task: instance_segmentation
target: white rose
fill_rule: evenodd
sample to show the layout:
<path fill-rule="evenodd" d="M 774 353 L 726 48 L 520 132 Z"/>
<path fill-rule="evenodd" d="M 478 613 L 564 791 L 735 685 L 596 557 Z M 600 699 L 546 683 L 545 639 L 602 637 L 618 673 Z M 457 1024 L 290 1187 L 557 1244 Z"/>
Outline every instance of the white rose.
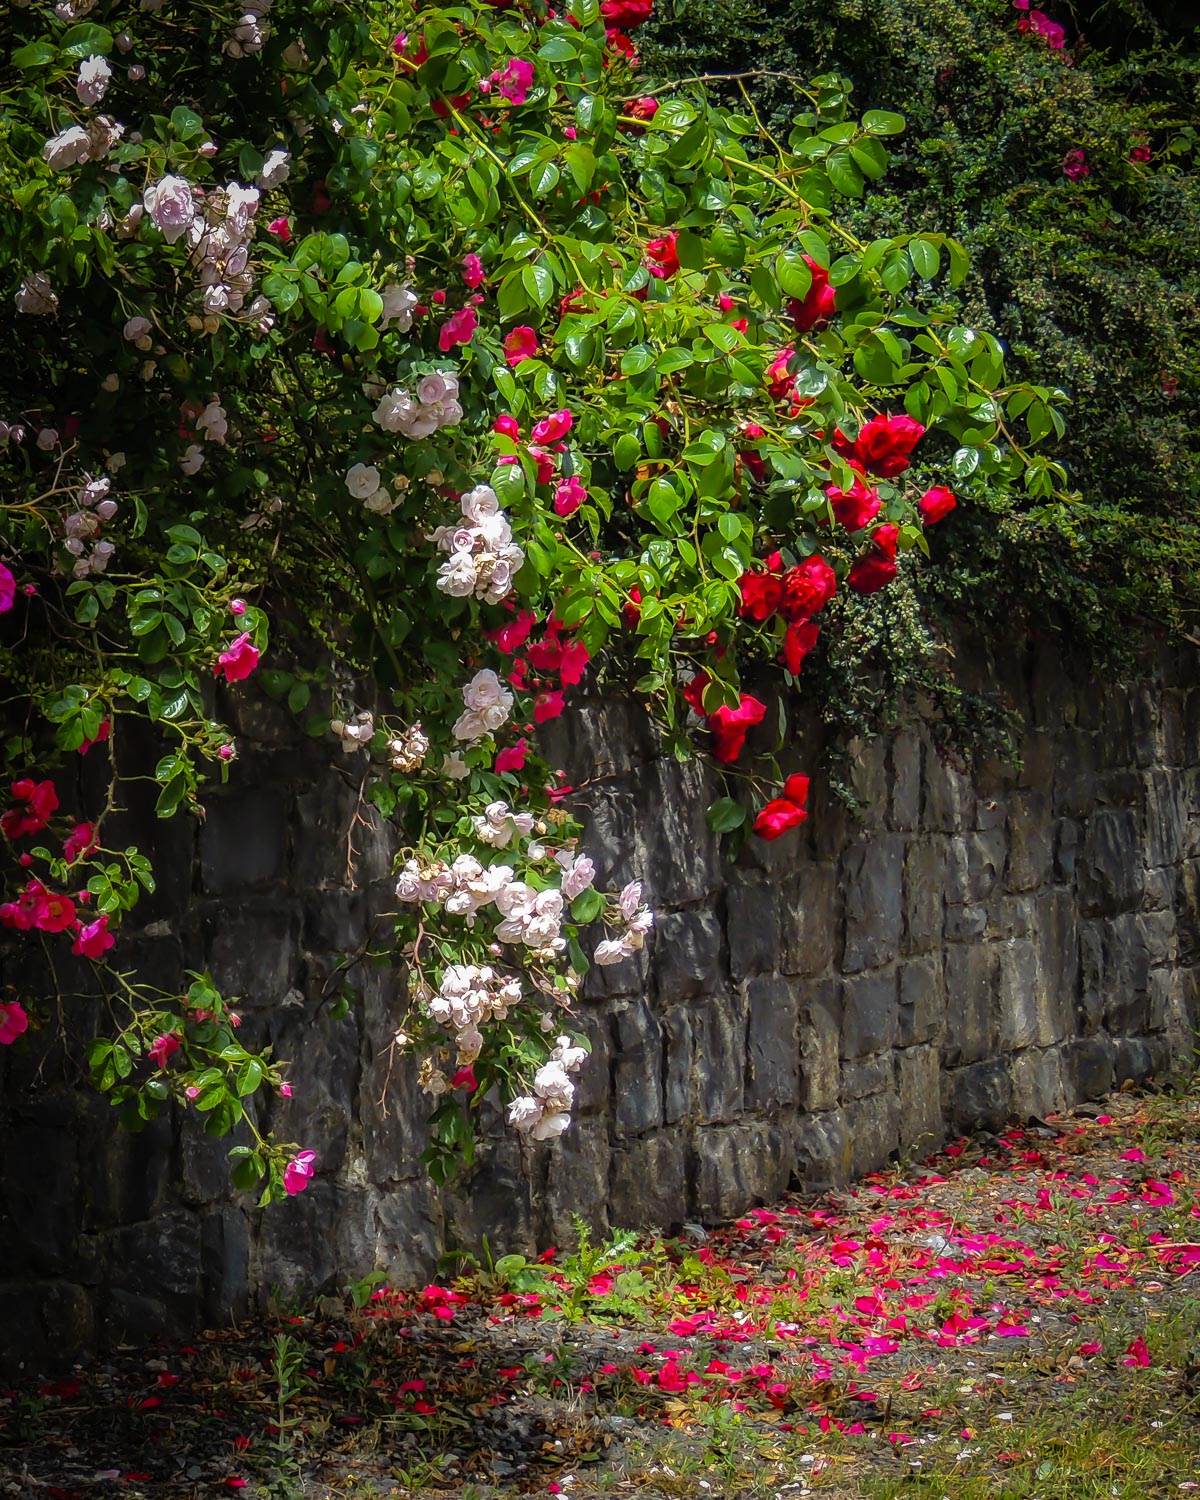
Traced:
<path fill-rule="evenodd" d="M 262 168 L 256 180 L 263 189 L 270 190 L 280 185 L 288 178 L 290 169 L 288 152 L 278 149 L 273 149 L 267 154 Z"/>
<path fill-rule="evenodd" d="M 88 159 L 92 161 L 102 160 L 123 135 L 125 127 L 110 116 L 100 115 L 90 122 L 87 128 L 89 142 Z M 141 209 L 137 205 L 139 214 Z"/>
<path fill-rule="evenodd" d="M 416 393 L 419 400 L 426 405 L 436 405 L 443 401 L 448 394 L 448 387 L 445 379 L 440 373 L 434 372 L 423 377 L 417 386 Z"/>
<path fill-rule="evenodd" d="M 43 158 L 55 170 L 61 170 L 88 161 L 91 142 L 87 131 L 76 125 L 63 131 L 46 141 L 43 150 Z"/>
<path fill-rule="evenodd" d="M 465 761 L 456 753 L 446 753 L 443 758 L 440 774 L 454 780 L 463 780 L 469 773 L 469 768 Z"/>
<path fill-rule="evenodd" d="M 195 218 L 192 187 L 185 179 L 171 174 L 146 188 L 143 197 L 144 208 L 169 244 L 173 244 L 190 228 Z"/>
<path fill-rule="evenodd" d="M 456 552 L 439 567 L 436 582 L 437 588 L 451 597 L 463 598 L 471 596 L 475 590 L 477 578 L 475 562 L 470 553 Z"/>
<path fill-rule="evenodd" d="M 381 486 L 363 500 L 363 508 L 374 514 L 389 514 L 395 507 L 397 502 L 385 487 Z"/>
<path fill-rule="evenodd" d="M 491 707 L 503 706 L 506 716 L 513 703 L 512 694 L 506 689 L 493 669 L 480 669 L 462 690 L 462 695 L 465 706 L 481 714 Z"/>
<path fill-rule="evenodd" d="M 541 1101 L 528 1096 L 520 1096 L 509 1103 L 507 1121 L 520 1131 L 527 1131 L 541 1120 L 543 1112 Z"/>
<path fill-rule="evenodd" d="M 385 393 L 381 398 L 373 414 L 373 419 L 383 430 L 391 432 L 401 431 L 403 426 L 415 409 L 415 404 L 409 394 L 401 390 L 397 389 Z"/>
<path fill-rule="evenodd" d="M 480 716 L 471 710 L 466 710 L 455 722 L 452 728 L 452 733 L 456 739 L 464 742 L 473 743 L 483 737 L 487 730 Z"/>
<path fill-rule="evenodd" d="M 418 298 L 410 287 L 393 283 L 385 287 L 381 293 L 384 303 L 380 327 L 386 328 L 393 324 L 401 331 L 407 331 L 411 326 L 414 308 L 418 305 Z"/>
<path fill-rule="evenodd" d="M 57 446 L 59 439 L 59 434 L 57 430 L 50 427 L 46 427 L 39 430 L 36 440 L 36 445 L 40 451 L 47 452 L 51 451 Z"/>
<path fill-rule="evenodd" d="M 180 460 L 180 466 L 183 472 L 188 475 L 195 475 L 203 465 L 205 461 L 205 456 L 199 444 L 193 443 L 188 446 Z"/>
<path fill-rule="evenodd" d="M 481 484 L 463 494 L 460 502 L 463 516 L 477 526 L 488 517 L 496 515 L 500 508 L 497 497 L 490 485 Z"/>
<path fill-rule="evenodd" d="M 624 960 L 628 955 L 622 940 L 604 939 L 598 943 L 594 953 L 594 960 L 598 966 L 611 966 Z"/>
<path fill-rule="evenodd" d="M 87 105 L 95 104 L 103 98 L 111 76 L 111 69 L 103 57 L 94 55 L 81 62 L 76 85 L 77 96 L 82 104 Z"/>
<path fill-rule="evenodd" d="M 360 462 L 355 464 L 348 470 L 344 482 L 349 493 L 354 499 L 363 500 L 380 488 L 381 478 L 377 467 L 366 465 Z"/>
<path fill-rule="evenodd" d="M 568 900 L 573 900 L 592 885 L 595 877 L 595 868 L 592 860 L 586 856 L 574 857 L 570 851 L 561 851 L 555 858 L 563 869 L 562 890 Z"/>
<path fill-rule="evenodd" d="M 196 431 L 202 433 L 207 441 L 225 444 L 228 430 L 227 413 L 217 400 L 209 402 L 196 421 Z"/>
<path fill-rule="evenodd" d="M 640 904 L 642 895 L 642 883 L 637 880 L 626 885 L 621 892 L 619 898 L 619 904 L 622 915 L 627 921 L 634 916 Z"/>

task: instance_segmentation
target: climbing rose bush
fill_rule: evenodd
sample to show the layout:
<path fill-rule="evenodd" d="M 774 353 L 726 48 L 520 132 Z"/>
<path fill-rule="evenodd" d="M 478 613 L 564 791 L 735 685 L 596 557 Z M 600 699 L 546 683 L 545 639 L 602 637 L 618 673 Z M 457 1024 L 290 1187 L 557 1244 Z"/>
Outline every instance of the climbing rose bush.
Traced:
<path fill-rule="evenodd" d="M 864 244 L 838 223 L 838 203 L 882 176 L 901 117 L 879 109 L 855 120 L 842 79 L 817 78 L 786 142 L 692 81 L 659 85 L 637 74 L 637 35 L 651 0 L 425 6 L 284 0 L 235 5 L 68 0 L 18 8 L 0 111 L 0 285 L 17 333 L 0 373 L 0 643 L 8 682 L 4 836 L 17 859 L 0 920 L 14 944 L 35 941 L 108 995 L 115 1024 L 88 1049 L 94 1080 L 134 1126 L 175 1101 L 220 1135 L 240 1127 L 234 1181 L 270 1199 L 302 1192 L 321 1165 L 311 1150 L 262 1135 L 246 1101 L 262 1089 L 290 1096 L 286 1062 L 244 1047 L 236 1003 L 199 972 L 180 993 L 162 992 L 121 963 L 120 932 L 156 879 L 148 858 L 117 835 L 127 778 L 151 775 L 161 818 L 195 812 L 206 780 L 235 770 L 239 746 L 223 712 L 255 683 L 283 700 L 352 772 L 395 834 L 396 944 L 410 995 L 393 1037 L 431 1103 L 430 1171 L 439 1181 L 471 1150 L 476 1106 L 491 1096 L 526 1139 L 552 1141 L 568 1126 L 585 1049 L 571 1024 L 586 968 L 634 960 L 654 925 L 639 882 L 601 893 L 561 775 L 538 755 L 536 729 L 565 712 L 584 681 L 631 680 L 680 756 L 697 746 L 737 773 L 736 791 L 709 809 L 713 828 L 781 839 L 807 818 L 807 778 L 783 774 L 771 753 L 786 741 L 786 704 L 757 697 L 762 667 L 794 686 L 812 650 L 838 650 L 823 622 L 839 591 L 875 594 L 928 551 L 926 536 L 983 480 L 1050 497 L 1064 477 L 1037 444 L 1061 424 L 1051 391 L 1008 385 L 995 338 L 953 322 L 943 295 L 968 269 L 960 246 L 916 231 Z M 15 990 L 0 1005 L 0 1046 L 51 1024 L 36 994 Z M 80 803 L 77 756 L 103 757 L 110 790 Z M 153 765 L 139 763 L 137 719 L 158 736 Z"/>

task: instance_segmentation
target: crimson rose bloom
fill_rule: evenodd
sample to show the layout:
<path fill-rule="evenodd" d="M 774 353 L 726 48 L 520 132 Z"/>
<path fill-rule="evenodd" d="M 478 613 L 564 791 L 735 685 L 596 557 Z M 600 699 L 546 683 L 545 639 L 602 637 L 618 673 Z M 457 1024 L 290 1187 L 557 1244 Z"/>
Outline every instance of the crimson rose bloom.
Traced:
<path fill-rule="evenodd" d="M 600 9 L 606 27 L 624 31 L 636 29 L 649 19 L 653 6 L 653 0 L 603 0 Z"/>
<path fill-rule="evenodd" d="M 798 826 L 806 820 L 808 815 L 806 811 L 789 800 L 780 798 L 767 803 L 758 814 L 755 820 L 754 829 L 757 836 L 767 841 L 774 841 L 792 828 Z"/>
<path fill-rule="evenodd" d="M 918 503 L 918 509 L 923 521 L 926 526 L 934 524 L 942 519 L 956 507 L 957 501 L 952 491 L 944 487 L 935 487 L 926 491 Z"/>
<path fill-rule="evenodd" d="M 854 532 L 859 531 L 872 522 L 880 511 L 882 504 L 877 491 L 867 486 L 861 478 L 856 478 L 852 487 L 848 492 L 834 485 L 826 486 L 826 492 L 837 520 L 847 531 Z"/>
<path fill-rule="evenodd" d="M 797 332 L 812 331 L 827 322 L 836 313 L 836 293 L 829 283 L 829 271 L 805 254 L 804 259 L 812 275 L 810 287 L 804 298 L 789 298 L 787 309 Z"/>
<path fill-rule="evenodd" d="M 746 735 L 750 727 L 762 721 L 766 713 L 766 705 L 749 694 L 742 693 L 737 708 L 723 706 L 707 718 L 708 726 L 714 735 L 714 754 L 717 760 L 728 765 L 737 760 L 744 746 Z"/>
<path fill-rule="evenodd" d="M 814 554 L 802 563 L 788 570 L 783 579 L 783 596 L 780 607 L 785 617 L 792 622 L 811 618 L 826 605 L 836 592 L 836 577 L 832 568 L 819 554 Z"/>
<path fill-rule="evenodd" d="M 783 645 L 783 656 L 788 671 L 794 676 L 798 675 L 806 657 L 816 645 L 819 635 L 819 627 L 810 619 L 789 624 L 785 633 Z"/>
<path fill-rule="evenodd" d="M 867 471 L 882 478 L 893 478 L 908 469 L 912 451 L 925 432 L 925 426 L 906 415 L 887 415 L 874 418 L 863 426 L 853 443 L 839 429 L 835 433 L 833 447 L 843 458 L 856 461 Z"/>
<path fill-rule="evenodd" d="M 762 623 L 779 609 L 782 597 L 783 583 L 780 578 L 769 573 L 746 572 L 738 581 L 742 596 L 742 603 L 738 610 L 743 618 L 750 618 Z"/>
<path fill-rule="evenodd" d="M 648 268 L 652 276 L 663 280 L 672 276 L 681 268 L 677 251 L 677 236 L 674 232 L 647 242 L 646 253 L 649 264 Z"/>
<path fill-rule="evenodd" d="M 847 580 L 848 587 L 854 592 L 861 595 L 873 594 L 888 585 L 896 575 L 897 567 L 893 560 L 878 554 L 872 554 L 857 559 L 851 568 Z"/>

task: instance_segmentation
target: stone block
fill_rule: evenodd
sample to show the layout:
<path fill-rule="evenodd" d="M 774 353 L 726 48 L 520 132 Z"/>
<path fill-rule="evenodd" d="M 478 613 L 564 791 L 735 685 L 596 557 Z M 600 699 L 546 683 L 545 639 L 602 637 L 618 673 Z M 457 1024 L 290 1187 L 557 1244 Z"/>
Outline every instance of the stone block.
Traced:
<path fill-rule="evenodd" d="M 1053 874 L 1054 824 L 1046 798 L 1041 792 L 1033 791 L 1020 794 L 1010 805 L 1008 824 L 1009 853 L 1005 877 L 1008 890 L 1023 891 L 1035 889 L 1049 882 Z"/>
<path fill-rule="evenodd" d="M 948 943 L 957 943 L 971 941 L 981 938 L 987 933 L 989 926 L 989 909 L 982 906 L 948 904 L 945 913 L 945 936 Z"/>
<path fill-rule="evenodd" d="M 174 1212 L 160 1215 L 145 1222 L 103 1232 L 88 1241 L 91 1275 L 103 1289 L 98 1299 L 103 1335 L 108 1342 L 147 1342 L 193 1329 L 203 1314 L 203 1273 L 200 1218 L 195 1214 Z"/>
<path fill-rule="evenodd" d="M 578 1215 L 593 1237 L 603 1239 L 609 1228 L 608 1214 L 610 1153 L 607 1126 L 602 1120 L 573 1120 L 564 1135 L 546 1152 L 546 1181 L 540 1204 L 539 1238 L 567 1250 L 577 1248 L 578 1236 L 574 1220 Z"/>
<path fill-rule="evenodd" d="M 428 1178 L 390 1186 L 383 1190 L 368 1189 L 368 1196 L 373 1217 L 375 1249 L 375 1267 L 386 1271 L 391 1284 L 398 1286 L 420 1284 L 436 1264 L 446 1245 L 442 1204 Z"/>
<path fill-rule="evenodd" d="M 4 1131 L 4 1147 L 0 1165 L 0 1265 L 5 1276 L 41 1277 L 66 1273 L 72 1268 L 81 1217 L 79 1163 L 74 1114 L 66 1114 L 59 1123 L 7 1125 Z"/>
<path fill-rule="evenodd" d="M 1174 865 L 1182 858 L 1185 848 L 1185 836 L 1188 823 L 1187 791 L 1178 772 L 1156 769 L 1148 772 L 1145 777 L 1145 800 L 1147 817 L 1146 864 L 1152 868 Z"/>
<path fill-rule="evenodd" d="M 910 842 L 905 858 L 903 879 L 904 893 L 904 953 L 908 955 L 930 952 L 941 943 L 944 931 L 947 866 L 947 839 L 925 836 Z"/>
<path fill-rule="evenodd" d="M 85 1102 L 86 1127 L 79 1140 L 80 1192 L 75 1214 L 82 1210 L 82 1226 L 89 1231 L 105 1229 L 150 1218 L 170 1205 L 176 1120 L 169 1113 L 159 1117 L 134 1134 L 121 1128 L 106 1100 L 96 1099 Z M 225 1156 L 226 1175 L 229 1163 Z"/>
<path fill-rule="evenodd" d="M 692 1106 L 692 1083 L 694 1032 L 691 1015 L 687 1007 L 675 1007 L 663 1016 L 661 1029 L 665 1054 L 663 1087 L 664 1091 L 664 1123 L 669 1126 L 679 1124 L 687 1119 Z M 600 1083 L 606 1093 L 608 1080 L 606 1072 Z"/>
<path fill-rule="evenodd" d="M 216 919 L 215 932 L 209 951 L 208 967 L 215 983 L 227 998 L 237 997 L 244 1007 L 276 1007 L 296 985 L 300 975 L 300 912 L 286 905 L 270 904 L 261 898 L 252 905 L 247 903 L 220 911 Z"/>
<path fill-rule="evenodd" d="M 799 869 L 779 887 L 782 937 L 782 955 L 780 967 L 785 973 L 808 976 L 826 973 L 833 963 L 838 934 L 836 865 L 831 864 L 801 863 Z"/>
<path fill-rule="evenodd" d="M 699 758 L 682 764 L 666 757 L 651 761 L 638 775 L 637 793 L 639 846 L 643 861 L 647 890 L 658 905 L 672 907 L 708 898 L 724 884 L 718 837 L 708 828 L 704 810 L 720 793 L 714 775 Z"/>
<path fill-rule="evenodd" d="M 689 1012 L 694 1042 L 694 1100 L 697 1119 L 703 1123 L 728 1122 L 740 1115 L 744 1107 L 744 1089 L 747 1021 L 744 1001 L 721 997 L 691 1006 Z"/>
<path fill-rule="evenodd" d="M 945 832 L 954 832 L 972 827 L 975 820 L 975 792 L 970 779 L 965 773 L 945 761 L 935 749 L 930 747 L 924 758 L 924 827 L 930 830 Z"/>
<path fill-rule="evenodd" d="M 1092 1015 L 1100 1014 L 1109 1030 L 1119 1033 L 1144 1031 L 1148 1023 L 1148 997 L 1150 956 L 1141 919 L 1128 913 L 1114 918 L 1083 923 L 1081 931 L 1081 946 L 1085 1004 Z"/>
<path fill-rule="evenodd" d="M 246 1216 L 240 1209 L 225 1207 L 204 1214 L 200 1220 L 200 1267 L 203 1316 L 213 1326 L 244 1316 L 249 1306 L 250 1235 Z"/>
<path fill-rule="evenodd" d="M 892 779 L 891 826 L 898 831 L 913 831 L 918 827 L 921 811 L 922 769 L 922 743 L 917 733 L 905 730 L 894 736 L 891 747 Z"/>
<path fill-rule="evenodd" d="M 1013 1094 L 1011 1077 L 1004 1063 L 997 1060 L 990 1060 L 955 1069 L 943 1075 L 943 1105 L 945 1113 L 954 1128 L 967 1131 L 982 1129 L 997 1133 L 1009 1122 L 1013 1111 Z"/>
<path fill-rule="evenodd" d="M 940 1064 L 939 1050 L 934 1044 L 905 1049 L 895 1054 L 895 1082 L 898 1099 L 898 1130 L 900 1148 L 921 1160 L 940 1146 L 946 1137 L 941 1107 Z"/>
<path fill-rule="evenodd" d="M 1012 1058 L 1009 1067 L 1012 1083 L 1012 1112 L 1019 1121 L 1027 1122 L 1032 1118 L 1043 1119 L 1066 1110 L 1070 1102 L 1063 1085 L 1060 1050 L 1056 1048 L 1028 1050 Z"/>
<path fill-rule="evenodd" d="M 850 1138 L 845 1116 L 841 1110 L 799 1116 L 790 1123 L 789 1135 L 794 1175 L 800 1187 L 807 1192 L 825 1191 L 842 1186 L 849 1181 L 852 1166 Z"/>
<path fill-rule="evenodd" d="M 1047 1045 L 1056 1040 L 1047 1010 L 1045 991 L 1035 944 L 1019 939 L 999 946 L 998 1002 L 999 1044 L 1003 1051 L 1014 1051 L 1038 1045 Z"/>
<path fill-rule="evenodd" d="M 999 968 L 996 946 L 988 944 L 954 945 L 946 950 L 945 971 L 947 1021 L 943 1051 L 946 1063 L 951 1066 L 981 1061 L 996 1051 L 998 1036 L 995 1013 Z"/>
<path fill-rule="evenodd" d="M 737 982 L 753 975 L 767 973 L 781 966 L 781 929 L 779 908 L 780 888 L 772 881 L 756 879 L 734 879 L 726 889 L 726 929 L 732 978 Z"/>
<path fill-rule="evenodd" d="M 845 935 L 842 968 L 846 974 L 879 967 L 895 959 L 899 952 L 903 913 L 902 898 L 902 880 L 904 845 L 902 835 L 880 834 L 854 846 L 844 856 L 842 868 L 845 916 Z"/>
<path fill-rule="evenodd" d="M 693 1212 L 702 1223 L 714 1223 L 733 1218 L 753 1205 L 774 1202 L 787 1188 L 791 1173 L 791 1154 L 786 1136 L 777 1124 L 754 1120 L 725 1127 L 709 1127 L 697 1131 L 690 1152 L 690 1173 L 694 1186 Z"/>
<path fill-rule="evenodd" d="M 688 1213 L 685 1139 L 677 1132 L 664 1132 L 628 1142 L 613 1153 L 608 1193 L 609 1213 L 613 1226 L 645 1229 L 651 1226 L 668 1233 L 686 1220 Z"/>
<path fill-rule="evenodd" d="M 895 1093 L 885 1093 L 850 1102 L 845 1105 L 844 1112 L 850 1147 L 850 1168 L 854 1177 L 882 1168 L 899 1150 L 899 1102 Z"/>
<path fill-rule="evenodd" d="M 797 1104 L 799 1095 L 799 1049 L 797 1037 L 797 985 L 785 978 L 763 976 L 747 981 L 745 988 L 748 1018 L 746 1108 L 763 1110 Z"/>
<path fill-rule="evenodd" d="M 1145 879 L 1137 815 L 1131 810 L 1100 810 L 1089 817 L 1077 871 L 1080 908 L 1085 915 L 1112 915 L 1132 909 L 1139 904 L 1144 893 Z"/>
<path fill-rule="evenodd" d="M 894 1087 L 895 1081 L 893 1062 L 893 1055 L 891 1051 L 858 1061 L 844 1063 L 841 1073 L 842 1098 L 846 1101 L 859 1099 Z"/>
<path fill-rule="evenodd" d="M 537 1243 L 535 1219 L 532 1202 L 531 1174 L 554 1147 L 532 1149 L 509 1129 L 503 1136 L 483 1141 L 477 1148 L 473 1170 L 463 1179 L 456 1179 L 442 1194 L 447 1245 L 481 1255 L 484 1236 L 493 1255 L 510 1253 L 533 1254 Z"/>
<path fill-rule="evenodd" d="M 1143 1038 L 1126 1038 L 1117 1040 L 1113 1061 L 1113 1083 L 1118 1087 L 1127 1081 L 1142 1082 L 1155 1072 L 1153 1051 L 1150 1042 Z"/>
<path fill-rule="evenodd" d="M 726 966 L 723 959 L 721 927 L 715 912 L 707 909 L 663 914 L 656 923 L 651 970 L 652 980 L 659 1003 L 665 1005 L 699 995 L 715 993 L 721 986 Z"/>
<path fill-rule="evenodd" d="M 824 980 L 811 983 L 804 992 L 799 1015 L 800 1073 L 800 1102 L 803 1108 L 812 1112 L 836 1108 L 840 1097 L 841 1008 L 838 981 Z"/>
<path fill-rule="evenodd" d="M 1074 882 L 1083 837 L 1080 823 L 1074 819 L 1061 819 L 1056 822 L 1054 834 L 1055 843 L 1054 864 L 1054 875 L 1056 880 L 1065 883 Z"/>
<path fill-rule="evenodd" d="M 952 838 L 949 842 L 946 892 L 948 901 L 955 904 L 979 905 L 991 896 L 1004 869 L 1007 851 L 1005 833 L 1001 827 L 981 832 L 974 832 Z"/>
<path fill-rule="evenodd" d="M 941 1039 L 946 1020 L 946 998 L 942 959 L 938 957 L 908 959 L 899 968 L 900 979 L 897 1042 L 902 1047 Z"/>
<path fill-rule="evenodd" d="M 78 1353 L 92 1347 L 97 1329 L 91 1291 L 78 1284 L 57 1279 L 50 1281 L 11 1280 L 0 1285 L 0 1327 L 5 1331 L 0 1343 L 0 1373 L 10 1379 L 56 1376 L 68 1370 Z"/>
<path fill-rule="evenodd" d="M 894 969 L 885 973 L 862 975 L 847 979 L 842 984 L 842 1011 L 841 1054 L 843 1058 L 855 1059 L 877 1053 L 893 1046 L 897 1039 L 899 1021 L 898 972 Z"/>
<path fill-rule="evenodd" d="M 986 936 L 989 940 L 1036 939 L 1037 898 L 1032 892 L 998 897 L 989 904 Z"/>
<path fill-rule="evenodd" d="M 260 787 L 237 792 L 214 793 L 205 801 L 205 816 L 200 828 L 199 845 L 202 888 L 209 894 L 223 895 L 281 880 L 287 873 L 289 839 L 290 801 L 285 794 Z"/>
<path fill-rule="evenodd" d="M 857 737 L 848 744 L 848 778 L 859 808 L 862 826 L 872 830 L 881 827 L 888 809 L 888 742 L 882 735 L 867 741 Z"/>
<path fill-rule="evenodd" d="M 1107 1038 L 1100 1035 L 1087 1038 L 1074 1040 L 1065 1045 L 1062 1055 L 1063 1076 L 1068 1096 L 1074 1101 L 1100 1098 L 1112 1088 L 1113 1043 Z"/>
<path fill-rule="evenodd" d="M 613 1109 L 615 1130 L 618 1135 L 636 1134 L 662 1125 L 662 1043 L 658 1023 L 653 1013 L 644 1001 L 635 1001 L 617 1011 L 614 1017 L 615 1038 L 613 1056 Z"/>

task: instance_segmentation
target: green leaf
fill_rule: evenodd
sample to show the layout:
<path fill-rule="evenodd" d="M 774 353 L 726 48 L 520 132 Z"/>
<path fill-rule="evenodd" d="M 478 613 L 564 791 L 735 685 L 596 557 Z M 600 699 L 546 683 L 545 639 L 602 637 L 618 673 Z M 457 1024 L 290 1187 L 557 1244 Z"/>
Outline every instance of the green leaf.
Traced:
<path fill-rule="evenodd" d="M 614 461 L 619 469 L 626 470 L 632 469 L 638 462 L 642 455 L 641 445 L 637 437 L 630 433 L 625 433 L 619 437 L 613 447 L 613 455 Z"/>
<path fill-rule="evenodd" d="M 95 55 L 106 56 L 110 54 L 114 45 L 112 33 L 105 27 L 93 23 L 86 22 L 71 26 L 59 41 L 59 50 L 67 56 L 82 59 Z"/>
<path fill-rule="evenodd" d="M 726 797 L 717 800 L 708 807 L 706 814 L 706 820 L 711 830 L 717 833 L 726 833 L 742 826 L 746 819 L 746 809 L 732 798 Z"/>
<path fill-rule="evenodd" d="M 604 912 L 605 900 L 601 893 L 592 887 L 577 896 L 571 904 L 570 909 L 572 920 L 581 924 L 587 924 L 597 919 Z"/>
<path fill-rule="evenodd" d="M 862 172 L 846 149 L 838 149 L 830 154 L 825 160 L 825 168 L 832 186 L 842 195 L 855 198 L 862 198 L 866 181 Z"/>
<path fill-rule="evenodd" d="M 937 275 L 940 265 L 940 256 L 937 246 L 924 239 L 913 239 L 908 246 L 908 251 L 917 274 L 924 280 L 931 281 Z"/>
<path fill-rule="evenodd" d="M 12 65 L 23 71 L 46 65 L 54 61 L 57 54 L 53 46 L 45 42 L 34 42 L 16 50 L 11 56 Z"/>
<path fill-rule="evenodd" d="M 873 135 L 896 135 L 902 133 L 906 126 L 905 117 L 896 113 L 878 109 L 867 111 L 863 118 L 863 127 Z"/>

